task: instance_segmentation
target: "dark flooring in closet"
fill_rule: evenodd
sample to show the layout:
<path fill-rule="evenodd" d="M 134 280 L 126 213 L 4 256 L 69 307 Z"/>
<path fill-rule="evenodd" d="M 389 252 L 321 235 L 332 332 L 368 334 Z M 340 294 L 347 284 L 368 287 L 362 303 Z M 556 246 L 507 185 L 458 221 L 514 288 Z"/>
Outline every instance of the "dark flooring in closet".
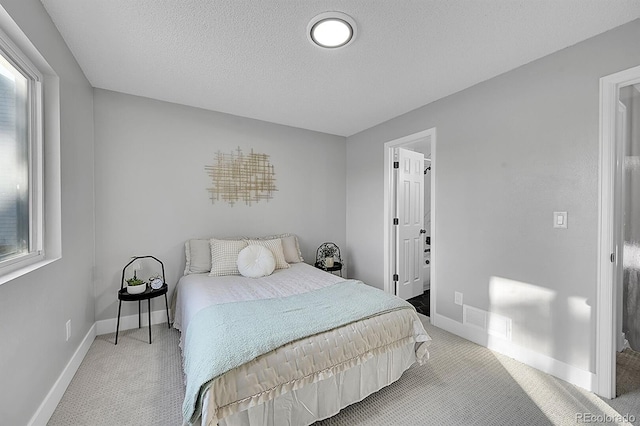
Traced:
<path fill-rule="evenodd" d="M 635 351 L 630 348 L 628 348 L 623 351 L 617 353 L 616 374 L 616 395 L 619 396 L 637 391 L 640 387 L 640 352 Z"/>
<path fill-rule="evenodd" d="M 430 316 L 430 291 L 426 290 L 422 295 L 406 300 L 410 303 L 415 307 L 417 312 L 422 314 L 426 316 Z"/>

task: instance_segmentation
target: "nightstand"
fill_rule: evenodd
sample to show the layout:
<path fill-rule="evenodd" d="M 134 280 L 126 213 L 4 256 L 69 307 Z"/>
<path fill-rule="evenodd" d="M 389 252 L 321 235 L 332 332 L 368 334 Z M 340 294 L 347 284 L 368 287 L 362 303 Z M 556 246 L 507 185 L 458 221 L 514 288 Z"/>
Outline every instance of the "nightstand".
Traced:
<path fill-rule="evenodd" d="M 341 278 L 342 276 L 343 260 L 342 260 L 339 247 L 335 243 L 329 242 L 325 242 L 318 247 L 316 254 L 316 260 L 314 265 L 315 267 L 331 273 L 338 271 Z"/>
<path fill-rule="evenodd" d="M 133 258 L 122 270 L 121 288 L 118 292 L 118 298 L 119 302 L 117 324 L 115 340 L 117 346 L 121 309 L 122 301 L 137 301 L 138 303 L 139 328 L 141 328 L 141 300 L 148 300 L 149 330 L 149 343 L 152 344 L 151 327 L 151 299 L 164 295 L 167 317 L 168 328 L 171 327 L 169 315 L 168 302 L 167 298 L 168 286 L 166 283 L 164 271 L 164 266 L 162 262 L 153 256 L 139 256 Z M 144 292 L 136 294 L 130 294 L 124 286 L 124 277 L 126 268 L 135 261 L 144 258 L 151 258 L 157 261 L 162 266 L 162 275 L 163 283 L 161 287 L 157 289 L 150 288 L 146 283 L 147 287 Z"/>
<path fill-rule="evenodd" d="M 325 267 L 322 263 L 318 262 L 316 262 L 314 266 L 327 272 L 334 273 L 332 272 L 338 271 L 340 276 L 342 277 L 342 263 L 338 262 L 334 262 L 334 266 L 330 267 Z"/>

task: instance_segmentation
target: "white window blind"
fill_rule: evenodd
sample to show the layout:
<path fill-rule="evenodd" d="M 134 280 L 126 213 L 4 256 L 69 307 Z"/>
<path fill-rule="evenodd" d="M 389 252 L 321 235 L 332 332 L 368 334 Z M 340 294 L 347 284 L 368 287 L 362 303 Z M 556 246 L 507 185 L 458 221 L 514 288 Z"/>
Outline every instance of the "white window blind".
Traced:
<path fill-rule="evenodd" d="M 43 259 L 43 232 L 44 228 L 43 205 L 44 196 L 43 192 L 42 101 L 42 75 L 4 34 L 0 33 L 0 276 L 4 273 L 13 271 Z"/>
<path fill-rule="evenodd" d="M 28 98 L 28 79 L 3 56 L 0 56 L 0 261 L 17 257 L 28 254 L 31 248 L 30 232 L 30 195 L 29 187 L 30 183 L 29 144 L 28 124 L 29 119 Z"/>

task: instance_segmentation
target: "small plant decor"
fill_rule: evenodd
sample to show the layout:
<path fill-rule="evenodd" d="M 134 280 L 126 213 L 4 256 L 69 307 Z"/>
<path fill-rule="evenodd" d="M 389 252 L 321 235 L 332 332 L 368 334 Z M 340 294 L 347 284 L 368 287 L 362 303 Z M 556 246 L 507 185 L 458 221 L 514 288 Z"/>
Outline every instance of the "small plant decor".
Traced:
<path fill-rule="evenodd" d="M 319 256 L 318 263 L 326 268 L 330 268 L 334 267 L 335 259 L 338 254 L 338 250 L 336 246 L 332 243 L 324 243 L 319 249 Z"/>
<path fill-rule="evenodd" d="M 332 258 L 336 255 L 337 251 L 335 247 L 326 245 L 327 246 L 322 247 L 321 249 L 320 256 L 321 258 L 325 258 L 329 257 Z"/>
<path fill-rule="evenodd" d="M 145 292 L 147 287 L 146 282 L 138 278 L 134 271 L 134 277 L 126 280 L 127 284 L 127 288 L 126 289 L 127 293 L 132 294 L 140 294 Z"/>
<path fill-rule="evenodd" d="M 134 277 L 130 278 L 126 280 L 128 286 L 136 286 L 145 284 L 145 281 L 141 280 L 142 279 L 137 278 L 135 271 L 134 273 Z"/>

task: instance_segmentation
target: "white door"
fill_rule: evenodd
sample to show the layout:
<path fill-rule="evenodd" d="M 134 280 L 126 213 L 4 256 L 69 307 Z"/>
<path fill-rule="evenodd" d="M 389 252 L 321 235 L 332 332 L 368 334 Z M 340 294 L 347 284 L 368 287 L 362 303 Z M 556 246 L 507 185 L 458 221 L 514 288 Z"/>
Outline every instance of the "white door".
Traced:
<path fill-rule="evenodd" d="M 396 294 L 405 300 L 423 294 L 423 288 L 424 216 L 424 154 L 400 148 L 395 148 L 394 153 L 397 162 L 396 197 L 396 216 L 397 220 L 396 231 L 396 265 L 397 283 Z"/>

